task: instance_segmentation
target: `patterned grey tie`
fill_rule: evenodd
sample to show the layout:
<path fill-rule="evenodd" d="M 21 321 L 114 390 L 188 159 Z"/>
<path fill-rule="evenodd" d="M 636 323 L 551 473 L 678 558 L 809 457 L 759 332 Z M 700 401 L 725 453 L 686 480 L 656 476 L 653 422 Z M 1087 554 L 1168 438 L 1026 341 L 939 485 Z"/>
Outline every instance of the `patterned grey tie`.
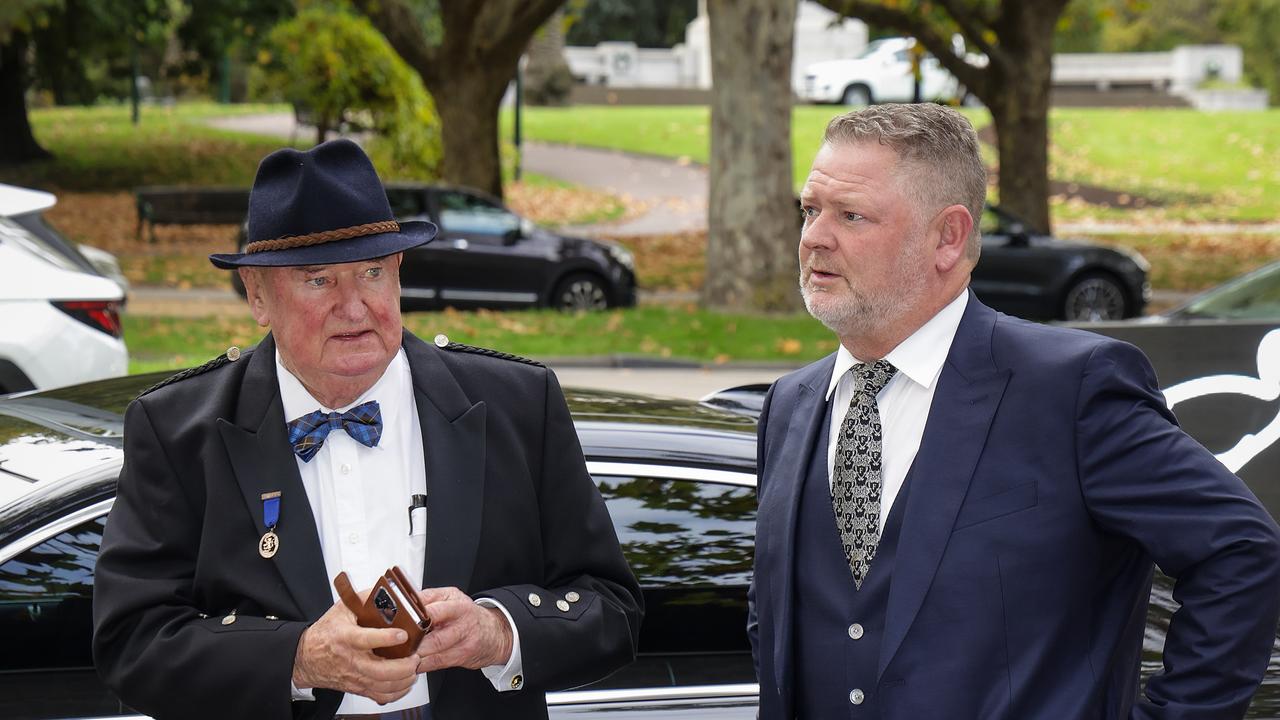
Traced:
<path fill-rule="evenodd" d="M 880 531 L 882 428 L 876 397 L 898 370 L 885 359 L 871 364 L 857 364 L 852 369 L 854 392 L 848 411 L 841 425 L 837 442 L 831 487 L 832 502 L 844 552 L 858 590 L 868 573 L 876 552 Z"/>

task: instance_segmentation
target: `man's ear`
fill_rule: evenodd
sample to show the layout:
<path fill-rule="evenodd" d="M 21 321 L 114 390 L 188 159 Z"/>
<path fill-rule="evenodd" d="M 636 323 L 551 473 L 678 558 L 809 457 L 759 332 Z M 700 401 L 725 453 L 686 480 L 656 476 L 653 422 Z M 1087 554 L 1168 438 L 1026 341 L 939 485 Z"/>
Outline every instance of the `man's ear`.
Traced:
<path fill-rule="evenodd" d="M 246 298 L 255 321 L 262 327 L 270 327 L 270 322 L 268 309 L 264 296 L 266 280 L 263 276 L 264 271 L 256 267 L 239 267 L 237 271 L 246 289 Z"/>
<path fill-rule="evenodd" d="M 935 252 L 935 260 L 936 268 L 940 274 L 948 273 L 965 257 L 968 240 L 973 228 L 974 221 L 967 208 L 959 203 L 943 209 L 934 219 L 937 241 Z"/>

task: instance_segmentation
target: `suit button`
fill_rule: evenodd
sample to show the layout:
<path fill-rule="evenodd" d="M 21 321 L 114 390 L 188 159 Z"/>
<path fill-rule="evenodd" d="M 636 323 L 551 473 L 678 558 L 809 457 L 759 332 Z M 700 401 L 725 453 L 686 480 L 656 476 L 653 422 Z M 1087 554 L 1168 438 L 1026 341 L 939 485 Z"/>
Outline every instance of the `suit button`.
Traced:
<path fill-rule="evenodd" d="M 851 639 L 858 640 L 862 638 L 864 634 L 864 628 L 858 623 L 853 623 L 848 628 L 848 634 Z"/>
<path fill-rule="evenodd" d="M 527 598 L 530 605 L 534 607 L 539 607 L 542 603 L 540 596 L 535 593 L 530 593 Z"/>
<path fill-rule="evenodd" d="M 236 616 L 234 613 L 224 617 L 221 621 L 221 625 L 230 625 L 236 622 Z"/>
<path fill-rule="evenodd" d="M 855 705 L 862 705 L 865 699 L 865 695 L 863 691 L 855 688 L 849 693 L 850 702 Z"/>
<path fill-rule="evenodd" d="M 570 605 L 567 601 L 563 600 L 558 600 L 556 603 L 557 608 L 562 612 L 568 612 L 570 609 Z"/>
<path fill-rule="evenodd" d="M 580 599 L 580 595 L 574 591 L 570 591 L 565 595 L 565 599 L 572 603 L 577 603 Z"/>

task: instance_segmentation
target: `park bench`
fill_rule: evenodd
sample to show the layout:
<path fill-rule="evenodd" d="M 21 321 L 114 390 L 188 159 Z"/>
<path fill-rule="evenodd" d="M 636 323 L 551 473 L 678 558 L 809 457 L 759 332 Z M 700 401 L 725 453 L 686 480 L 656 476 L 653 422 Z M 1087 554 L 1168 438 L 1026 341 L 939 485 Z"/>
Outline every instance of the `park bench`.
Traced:
<path fill-rule="evenodd" d="M 155 243 L 155 224 L 240 224 L 245 218 L 248 208 L 249 189 L 240 187 L 208 187 L 151 186 L 134 188 L 138 220 L 136 234 L 140 240 L 145 226 L 150 223 L 150 240 Z"/>

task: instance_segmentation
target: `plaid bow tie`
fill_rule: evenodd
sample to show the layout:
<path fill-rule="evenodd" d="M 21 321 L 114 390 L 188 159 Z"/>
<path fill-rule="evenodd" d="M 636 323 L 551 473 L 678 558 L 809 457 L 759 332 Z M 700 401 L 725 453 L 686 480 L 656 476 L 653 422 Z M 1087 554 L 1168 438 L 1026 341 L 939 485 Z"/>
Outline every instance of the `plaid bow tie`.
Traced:
<path fill-rule="evenodd" d="M 379 404 L 375 401 L 369 401 L 342 413 L 335 412 L 327 413 L 317 410 L 287 423 L 290 442 L 295 453 L 306 463 L 320 450 L 330 431 L 341 428 L 353 439 L 367 447 L 373 447 L 378 444 L 382 430 L 382 422 Z"/>

